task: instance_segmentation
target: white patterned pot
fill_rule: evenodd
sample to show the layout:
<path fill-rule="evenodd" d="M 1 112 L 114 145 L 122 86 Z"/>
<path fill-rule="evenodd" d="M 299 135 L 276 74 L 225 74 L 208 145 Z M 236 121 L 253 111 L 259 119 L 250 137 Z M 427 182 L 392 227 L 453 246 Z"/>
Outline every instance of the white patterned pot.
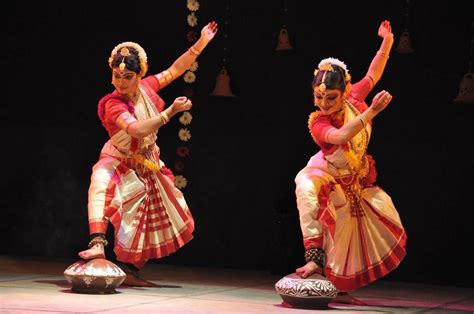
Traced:
<path fill-rule="evenodd" d="M 275 288 L 278 294 L 280 295 L 284 302 L 293 307 L 306 308 L 326 308 L 330 301 L 337 296 L 337 289 L 330 281 L 320 274 L 314 274 L 306 278 L 302 278 L 293 273 L 282 278 L 275 284 Z"/>
<path fill-rule="evenodd" d="M 98 258 L 91 260 L 81 260 L 71 265 L 63 272 L 66 279 L 72 286 L 72 291 L 77 293 L 100 294 L 108 294 L 116 292 L 115 288 L 121 284 L 125 280 L 126 274 L 115 264 L 102 258 Z"/>

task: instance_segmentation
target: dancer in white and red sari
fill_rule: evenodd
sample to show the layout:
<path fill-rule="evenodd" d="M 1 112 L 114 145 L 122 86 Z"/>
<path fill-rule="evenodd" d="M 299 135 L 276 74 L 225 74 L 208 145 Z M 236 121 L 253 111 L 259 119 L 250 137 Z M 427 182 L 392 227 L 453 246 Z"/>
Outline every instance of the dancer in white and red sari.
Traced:
<path fill-rule="evenodd" d="M 124 42 L 114 48 L 109 59 L 115 91 L 101 99 L 98 106 L 98 114 L 110 137 L 100 153 L 100 159 L 94 166 L 89 190 L 88 215 L 91 238 L 89 249 L 79 253 L 80 257 L 86 259 L 104 257 L 104 246 L 108 244 L 105 235 L 109 221 L 114 227 L 114 251 L 121 267 L 127 275 L 123 284 L 137 286 L 154 286 L 154 284 L 139 277 L 138 272 L 149 259 L 160 258 L 173 253 L 193 238 L 194 226 L 193 218 L 181 191 L 175 187 L 173 174 L 160 159 L 160 150 L 156 143 L 158 131 L 177 113 L 188 110 L 192 107 L 191 101 L 185 97 L 178 97 L 166 110 L 164 102 L 157 93 L 189 69 L 200 53 L 214 37 L 217 31 L 217 23 L 211 22 L 202 29 L 200 38 L 166 70 L 156 75 L 145 76 L 147 69 L 147 55 L 139 44 L 132 42 Z"/>
<path fill-rule="evenodd" d="M 372 157 L 366 153 L 372 131 L 372 119 L 385 108 L 392 99 L 390 93 L 382 91 L 375 95 L 370 107 L 364 102 L 366 97 L 381 77 L 386 65 L 393 42 L 393 36 L 389 21 L 383 21 L 379 27 L 378 34 L 383 40 L 364 78 L 353 85 L 346 65 L 338 59 L 328 58 L 321 61 L 314 73 L 313 85 L 314 103 L 318 109 L 309 116 L 308 126 L 312 137 L 321 150 L 310 159 L 306 167 L 301 170 L 295 178 L 297 202 L 304 242 L 306 265 L 297 269 L 296 273 L 305 278 L 316 272 L 323 274 L 341 291 L 335 301 L 346 303 L 362 304 L 347 293 L 370 283 L 384 276 L 397 267 L 405 255 L 406 234 L 396 209 L 389 195 L 379 187 L 375 185 L 376 173 Z"/>

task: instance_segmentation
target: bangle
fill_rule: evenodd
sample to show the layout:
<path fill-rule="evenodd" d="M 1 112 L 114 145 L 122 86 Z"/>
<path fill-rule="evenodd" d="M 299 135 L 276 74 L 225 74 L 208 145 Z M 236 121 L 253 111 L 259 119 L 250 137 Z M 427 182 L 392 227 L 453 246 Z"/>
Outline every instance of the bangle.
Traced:
<path fill-rule="evenodd" d="M 358 117 L 363 127 L 364 129 L 365 127 L 367 122 L 365 120 L 360 114 Z"/>
<path fill-rule="evenodd" d="M 196 57 L 200 55 L 201 51 L 200 51 L 192 45 L 188 50 L 191 54 L 195 55 Z"/>
<path fill-rule="evenodd" d="M 160 113 L 160 115 L 164 122 L 164 124 L 167 124 L 169 121 L 169 117 L 166 113 L 165 111 L 164 111 Z"/>
<path fill-rule="evenodd" d="M 389 56 L 388 53 L 386 53 L 380 50 L 378 50 L 376 54 L 382 56 L 380 57 L 387 58 L 388 60 Z"/>
<path fill-rule="evenodd" d="M 166 120 L 165 119 L 161 113 L 158 113 L 159 116 L 161 120 L 163 126 L 164 125 L 166 124 Z"/>
<path fill-rule="evenodd" d="M 326 258 L 324 250 L 320 248 L 310 248 L 305 251 L 305 261 L 307 262 L 312 261 L 317 265 L 322 268 L 324 268 L 326 264 Z"/>
<path fill-rule="evenodd" d="M 174 79 L 172 74 L 169 70 L 165 70 L 161 72 L 156 76 L 160 84 L 160 85 L 164 85 L 171 82 Z"/>
<path fill-rule="evenodd" d="M 329 143 L 328 138 L 330 133 L 334 131 L 335 129 L 336 128 L 332 128 L 330 129 L 326 132 L 325 137 L 324 139 L 326 143 Z"/>
<path fill-rule="evenodd" d="M 201 50 L 197 49 L 193 44 L 191 47 L 195 52 L 197 52 L 198 55 L 201 54 Z"/>

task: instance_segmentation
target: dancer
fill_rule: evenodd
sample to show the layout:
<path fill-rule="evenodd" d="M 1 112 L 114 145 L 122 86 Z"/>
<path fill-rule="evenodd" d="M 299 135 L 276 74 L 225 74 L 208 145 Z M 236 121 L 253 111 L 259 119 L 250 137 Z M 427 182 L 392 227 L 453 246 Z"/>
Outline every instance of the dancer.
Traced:
<path fill-rule="evenodd" d="M 373 159 L 366 151 L 372 131 L 372 120 L 392 101 L 392 95 L 386 91 L 378 92 L 373 99 L 370 107 L 364 102 L 366 97 L 380 79 L 385 68 L 393 42 L 390 21 L 382 21 L 377 33 L 383 40 L 363 79 L 352 85 L 348 69 L 342 61 L 334 58 L 327 58 L 321 61 L 315 71 L 312 84 L 315 104 L 318 110 L 310 114 L 308 125 L 312 137 L 321 150 L 313 156 L 295 178 L 297 203 L 304 242 L 306 264 L 296 269 L 298 275 L 305 278 L 316 272 L 323 274 L 332 282 L 340 292 L 335 301 L 345 303 L 364 304 L 353 298 L 347 293 L 370 283 L 382 277 L 397 267 L 405 255 L 406 234 L 396 209 L 390 197 L 380 187 L 373 185 L 376 179 L 376 172 Z"/>
<path fill-rule="evenodd" d="M 114 249 L 119 265 L 127 275 L 123 284 L 134 286 L 156 286 L 151 282 L 141 279 L 138 274 L 149 259 L 164 257 L 176 251 L 193 238 L 194 225 L 193 218 L 181 191 L 174 186 L 174 176 L 160 159 L 160 150 L 156 143 L 158 130 L 168 123 L 173 116 L 192 107 L 192 100 L 179 96 L 166 110 L 164 102 L 157 93 L 185 72 L 214 37 L 217 31 L 217 23 L 211 22 L 202 28 L 200 38 L 167 69 L 155 75 L 145 76 L 147 69 L 147 55 L 139 44 L 132 42 L 123 42 L 114 48 L 108 61 L 111 69 L 114 92 L 105 96 L 99 101 L 98 114 L 110 137 L 101 151 L 99 160 L 93 167 L 88 199 L 88 216 L 91 240 L 88 249 L 79 253 L 82 259 L 105 258 L 104 249 L 108 242 L 105 237 L 109 220 L 114 227 Z"/>

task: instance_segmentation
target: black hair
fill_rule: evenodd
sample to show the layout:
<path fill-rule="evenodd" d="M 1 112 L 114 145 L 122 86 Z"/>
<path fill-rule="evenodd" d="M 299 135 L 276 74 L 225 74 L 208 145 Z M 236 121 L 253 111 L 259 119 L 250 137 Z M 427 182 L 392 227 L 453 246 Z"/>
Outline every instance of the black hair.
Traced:
<path fill-rule="evenodd" d="M 131 47 L 127 47 L 130 53 L 131 54 L 125 57 L 121 55 L 120 50 L 113 58 L 113 60 L 111 64 L 113 68 L 117 68 L 122 63 L 122 59 L 125 64 L 127 69 L 134 72 L 138 74 L 140 74 L 141 70 L 140 65 L 140 60 L 138 55 L 138 51 Z"/>
<path fill-rule="evenodd" d="M 334 64 L 330 64 L 335 71 L 320 70 L 313 79 L 312 84 L 313 89 L 323 83 L 325 84 L 327 89 L 336 89 L 344 92 L 346 87 L 345 76 L 345 70 L 339 66 Z M 322 81 L 324 76 L 324 82 Z"/>

